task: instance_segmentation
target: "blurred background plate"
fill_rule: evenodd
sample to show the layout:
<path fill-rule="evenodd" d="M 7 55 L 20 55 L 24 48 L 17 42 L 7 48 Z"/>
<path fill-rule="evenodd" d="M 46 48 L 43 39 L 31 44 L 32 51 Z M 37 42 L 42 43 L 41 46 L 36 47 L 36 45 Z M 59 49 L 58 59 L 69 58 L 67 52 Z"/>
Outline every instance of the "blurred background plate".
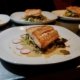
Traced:
<path fill-rule="evenodd" d="M 46 11 L 42 11 L 42 15 L 48 18 L 49 20 L 48 21 L 40 22 L 34 22 L 26 21 L 24 18 L 24 14 L 25 16 L 24 12 L 15 12 L 10 15 L 12 16 L 10 16 L 12 21 L 19 24 L 44 24 L 52 22 L 58 18 L 57 16 L 50 12 Z"/>
<path fill-rule="evenodd" d="M 80 18 L 68 17 L 64 16 L 66 10 L 56 10 L 52 11 L 52 13 L 59 17 L 61 18 L 59 19 L 65 20 L 69 20 L 76 21 L 80 21 Z"/>
<path fill-rule="evenodd" d="M 0 26 L 2 26 L 6 24 L 10 21 L 10 17 L 8 15 L 4 14 L 0 14 Z"/>

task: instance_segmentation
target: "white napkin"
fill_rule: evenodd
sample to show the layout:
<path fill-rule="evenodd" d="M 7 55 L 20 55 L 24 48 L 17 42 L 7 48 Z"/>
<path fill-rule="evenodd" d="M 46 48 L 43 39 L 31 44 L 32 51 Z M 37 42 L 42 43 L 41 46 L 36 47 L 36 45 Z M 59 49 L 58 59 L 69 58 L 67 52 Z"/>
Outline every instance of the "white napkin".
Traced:
<path fill-rule="evenodd" d="M 7 70 L 3 67 L 1 63 L 0 64 L 0 80 L 17 80 L 19 78 L 24 78 L 21 76 L 19 76 L 12 73 Z"/>

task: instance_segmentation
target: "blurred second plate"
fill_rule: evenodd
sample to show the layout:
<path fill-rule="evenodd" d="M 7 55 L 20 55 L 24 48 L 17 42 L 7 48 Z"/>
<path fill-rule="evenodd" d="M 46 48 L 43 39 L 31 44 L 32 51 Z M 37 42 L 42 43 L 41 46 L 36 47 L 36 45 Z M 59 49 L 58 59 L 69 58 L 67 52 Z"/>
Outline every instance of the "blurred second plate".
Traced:
<path fill-rule="evenodd" d="M 12 21 L 19 24 L 44 24 L 49 23 L 55 21 L 58 17 L 52 13 L 47 11 L 42 11 L 42 15 L 46 17 L 46 18 L 49 20 L 45 21 L 41 22 L 43 21 L 35 22 L 28 21 L 24 19 L 25 13 L 23 12 L 15 12 L 10 15 L 12 16 L 10 16 Z"/>

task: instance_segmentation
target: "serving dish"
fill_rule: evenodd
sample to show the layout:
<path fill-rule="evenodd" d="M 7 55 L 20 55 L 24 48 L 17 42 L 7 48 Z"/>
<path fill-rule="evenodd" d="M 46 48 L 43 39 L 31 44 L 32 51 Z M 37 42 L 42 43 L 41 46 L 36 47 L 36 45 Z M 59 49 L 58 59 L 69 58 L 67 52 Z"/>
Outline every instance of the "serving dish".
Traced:
<path fill-rule="evenodd" d="M 16 38 L 17 38 L 21 37 L 19 36 L 25 33 L 25 29 L 27 29 L 34 26 L 38 26 L 37 25 L 33 25 L 31 26 L 22 26 L 16 27 L 16 26 L 3 31 L 3 32 L 0 33 L 0 56 L 2 64 L 10 71 L 17 74 L 22 75 L 28 75 L 28 76 L 32 75 L 36 73 L 36 74 L 45 73 L 51 71 L 52 71 L 53 65 L 63 63 L 67 63 L 65 62 L 70 61 L 80 56 L 80 42 L 79 44 L 80 38 L 78 36 L 69 30 L 62 27 L 61 26 L 51 25 L 50 26 L 54 27 L 59 33 L 61 37 L 63 37 L 67 39 L 68 40 L 67 44 L 71 47 L 69 47 L 70 54 L 68 55 L 60 55 L 56 54 L 51 56 L 52 57 L 46 58 L 42 56 L 38 57 L 34 57 L 22 56 L 18 55 L 14 49 L 14 47 L 12 43 L 12 40 Z"/>
<path fill-rule="evenodd" d="M 0 26 L 2 26 L 6 24 L 10 21 L 10 17 L 8 15 L 4 14 L 0 14 Z"/>
<path fill-rule="evenodd" d="M 14 38 L 19 38 L 19 36 L 23 34 L 24 32 L 25 34 L 25 29 L 30 28 L 28 27 L 32 27 L 34 26 L 29 26 L 15 27 L 8 29 L 2 32 L 1 31 L 0 38 L 0 43 L 1 41 L 0 46 L 0 56 L 2 59 L 11 63 L 18 64 L 23 64 L 27 65 L 29 64 L 33 65 L 48 64 L 52 64 L 67 61 L 65 60 L 69 60 L 77 57 L 80 55 L 80 51 L 79 47 L 80 49 L 80 44 L 79 42 L 80 38 L 72 32 L 64 28 L 54 25 L 52 25 L 59 33 L 60 35 L 68 40 L 67 44 L 71 45 L 70 46 L 70 50 L 69 48 L 70 54 L 71 55 L 62 56 L 64 55 L 52 55 L 52 56 L 48 58 L 42 57 L 29 57 L 25 56 L 24 58 L 24 56 L 20 56 L 16 54 L 15 55 L 14 46 L 12 44 L 12 40 L 16 39 Z"/>
<path fill-rule="evenodd" d="M 25 13 L 23 12 L 15 12 L 10 15 L 12 16 L 10 16 L 12 21 L 19 24 L 44 24 L 49 23 L 55 21 L 58 17 L 50 12 L 46 11 L 42 11 L 42 15 L 49 19 L 49 20 L 42 22 L 33 22 L 25 20 L 24 17 Z"/>
<path fill-rule="evenodd" d="M 61 18 L 59 19 L 65 20 L 78 21 L 80 21 L 80 18 L 70 17 L 68 17 L 64 16 L 64 15 L 66 11 L 67 10 L 55 10 L 51 12 L 53 13 L 59 17 Z"/>

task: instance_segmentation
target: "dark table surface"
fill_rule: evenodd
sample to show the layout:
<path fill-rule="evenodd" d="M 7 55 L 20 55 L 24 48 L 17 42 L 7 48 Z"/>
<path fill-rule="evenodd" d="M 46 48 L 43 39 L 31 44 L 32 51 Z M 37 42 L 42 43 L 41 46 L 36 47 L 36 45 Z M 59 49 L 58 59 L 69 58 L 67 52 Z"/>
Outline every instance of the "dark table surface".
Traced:
<path fill-rule="evenodd" d="M 62 65 L 62 68 L 61 65 L 59 69 L 58 67 L 58 70 L 55 71 L 48 74 L 41 75 L 33 77 L 31 77 L 27 80 L 80 80 L 80 57 L 79 57 L 75 59 L 70 62 L 66 65 L 67 64 Z M 58 25 L 62 27 L 64 27 L 70 30 L 79 36 L 80 36 L 80 31 L 78 27 L 80 22 L 80 21 L 75 21 L 77 22 L 73 21 L 66 21 L 58 19 L 59 20 L 52 22 L 54 23 L 49 23 L 52 25 Z M 8 28 L 16 26 L 23 26 L 19 24 L 16 24 L 10 21 L 9 23 L 4 26 L 0 27 L 0 32 L 6 30 Z M 25 80 L 27 79 L 23 79 L 21 80 Z"/>

